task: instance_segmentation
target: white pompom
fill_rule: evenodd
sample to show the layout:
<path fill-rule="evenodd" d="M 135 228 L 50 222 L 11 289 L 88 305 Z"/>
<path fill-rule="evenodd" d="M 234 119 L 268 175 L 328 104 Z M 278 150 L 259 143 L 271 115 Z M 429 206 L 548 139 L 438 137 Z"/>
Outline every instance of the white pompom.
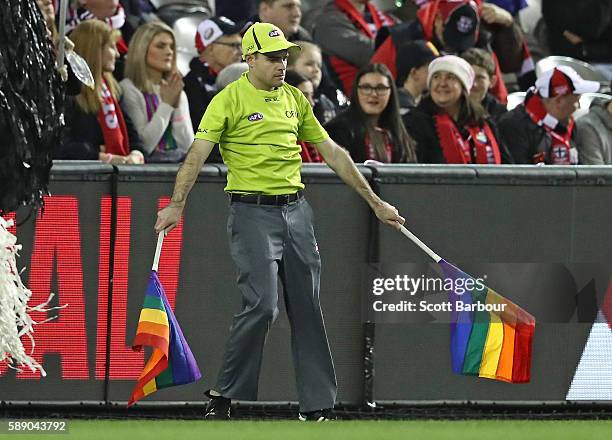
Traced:
<path fill-rule="evenodd" d="M 29 307 L 28 302 L 32 294 L 22 282 L 16 264 L 16 257 L 21 246 L 16 244 L 17 238 L 7 230 L 14 224 L 12 220 L 7 221 L 0 216 L 0 361 L 6 361 L 9 367 L 21 371 L 22 366 L 34 371 L 39 370 L 44 377 L 46 373 L 41 365 L 32 358 L 25 350 L 20 337 L 24 335 L 30 338 L 32 342 L 32 350 L 34 349 L 33 328 L 34 322 L 27 313 L 33 310 L 44 310 L 43 307 L 47 305 L 52 296 L 44 304 L 34 307 Z"/>

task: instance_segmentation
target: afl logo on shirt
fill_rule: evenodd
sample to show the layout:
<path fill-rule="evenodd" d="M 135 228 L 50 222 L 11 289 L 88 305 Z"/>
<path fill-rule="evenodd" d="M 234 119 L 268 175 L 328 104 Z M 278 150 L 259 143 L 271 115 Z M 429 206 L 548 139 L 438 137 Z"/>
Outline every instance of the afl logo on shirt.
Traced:
<path fill-rule="evenodd" d="M 248 121 L 253 122 L 255 122 L 263 119 L 264 118 L 263 114 L 262 114 L 258 112 L 252 114 L 247 117 Z"/>

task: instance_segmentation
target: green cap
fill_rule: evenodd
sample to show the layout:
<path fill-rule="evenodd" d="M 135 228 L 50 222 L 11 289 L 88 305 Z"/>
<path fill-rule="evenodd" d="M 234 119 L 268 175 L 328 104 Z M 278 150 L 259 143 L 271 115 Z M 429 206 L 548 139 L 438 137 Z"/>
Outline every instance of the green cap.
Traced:
<path fill-rule="evenodd" d="M 267 23 L 256 22 L 247 29 L 242 38 L 242 56 L 244 60 L 248 55 L 258 52 L 263 53 L 268 53 L 283 50 L 300 50 L 299 46 L 288 41 L 281 30 L 273 24 Z"/>

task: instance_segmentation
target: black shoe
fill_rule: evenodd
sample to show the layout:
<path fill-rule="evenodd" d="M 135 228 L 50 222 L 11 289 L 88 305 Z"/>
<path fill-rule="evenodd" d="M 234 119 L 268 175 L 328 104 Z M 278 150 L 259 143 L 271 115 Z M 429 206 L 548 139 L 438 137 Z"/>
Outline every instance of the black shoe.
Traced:
<path fill-rule="evenodd" d="M 310 412 L 302 412 L 298 413 L 298 419 L 301 421 L 309 421 L 320 422 L 333 420 L 331 409 L 324 409 Z"/>
<path fill-rule="evenodd" d="M 208 393 L 207 392 L 207 396 L 211 398 L 208 404 L 204 413 L 204 418 L 210 420 L 229 420 L 231 411 L 231 399 L 220 396 L 213 396 Z"/>

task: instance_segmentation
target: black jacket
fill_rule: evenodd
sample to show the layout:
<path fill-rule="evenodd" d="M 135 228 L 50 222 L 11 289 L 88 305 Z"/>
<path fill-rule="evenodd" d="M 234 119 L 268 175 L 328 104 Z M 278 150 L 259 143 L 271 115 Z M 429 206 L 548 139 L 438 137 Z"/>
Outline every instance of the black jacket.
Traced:
<path fill-rule="evenodd" d="M 317 119 L 321 124 L 325 124 L 335 118 L 339 112 L 339 109 L 337 105 L 323 93 L 319 93 L 315 100 L 315 105 L 313 111 Z"/>
<path fill-rule="evenodd" d="M 189 105 L 190 115 L 194 129 L 198 127 L 207 107 L 210 103 L 216 92 L 215 85 L 216 76 L 211 72 L 206 64 L 202 63 L 198 57 L 194 57 L 189 63 L 190 71 L 184 78 L 184 89 L 188 99 Z"/>
<path fill-rule="evenodd" d="M 65 109 L 65 126 L 63 134 L 63 142 L 55 148 L 53 159 L 76 160 L 99 160 L 100 145 L 104 145 L 104 139 L 101 127 L 100 127 L 97 114 L 86 113 L 80 109 L 76 102 L 75 98 L 67 97 Z M 127 113 L 123 112 L 125 122 L 129 141 L 130 150 L 138 150 L 142 152 L 146 155 L 144 148 L 137 131 Z"/>
<path fill-rule="evenodd" d="M 398 98 L 400 109 L 400 115 L 404 116 L 415 108 L 416 108 L 416 105 L 414 97 L 407 90 L 402 87 L 397 87 L 398 94 Z"/>
<path fill-rule="evenodd" d="M 567 56 L 593 62 L 612 62 L 612 0 L 542 0 L 542 14 L 546 25 L 548 41 L 552 54 Z M 562 35 L 566 30 L 578 35 L 582 38 L 583 42 L 575 45 Z"/>
<path fill-rule="evenodd" d="M 365 138 L 360 135 L 363 125 L 361 121 L 351 112 L 349 108 L 339 114 L 332 120 L 323 126 L 334 141 L 347 150 L 355 163 L 362 163 L 368 159 L 366 153 Z M 394 143 L 392 162 L 397 163 L 401 162 L 399 158 L 400 154 Z"/>
<path fill-rule="evenodd" d="M 507 112 L 507 107 L 500 102 L 491 94 L 488 92 L 484 99 L 481 103 L 489 115 L 494 121 L 498 122 L 499 118 Z"/>
<path fill-rule="evenodd" d="M 190 71 L 184 78 L 184 90 L 187 96 L 189 105 L 190 115 L 193 127 L 196 131 L 206 110 L 216 93 L 215 81 L 217 76 L 212 73 L 206 64 L 202 63 L 198 57 L 194 57 L 190 62 Z M 218 143 L 213 149 L 205 163 L 223 163 L 219 150 Z"/>
<path fill-rule="evenodd" d="M 363 162 L 366 160 L 364 139 L 357 139 L 357 124 L 349 110 L 345 110 L 339 114 L 333 119 L 324 125 L 325 130 L 327 131 L 331 139 L 332 139 L 339 145 L 347 150 L 350 154 L 355 163 Z"/>
<path fill-rule="evenodd" d="M 524 105 L 519 105 L 499 119 L 498 124 L 500 135 L 509 149 L 514 159 L 516 164 L 533 164 L 534 155 L 538 153 L 545 153 L 545 163 L 551 163 L 550 156 L 550 151 L 552 143 L 551 138 L 546 132 L 544 128 L 533 122 L 527 113 Z M 576 131 L 575 129 L 569 145 L 576 147 L 575 140 Z"/>
<path fill-rule="evenodd" d="M 434 117 L 437 111 L 437 107 L 428 95 L 421 100 L 418 106 L 403 117 L 404 123 L 408 132 L 416 142 L 416 147 L 417 159 L 419 163 L 429 163 L 442 164 L 446 163 L 436 130 Z M 497 141 L 500 152 L 502 163 L 506 164 L 510 163 L 514 163 L 512 156 L 501 139 L 495 123 L 492 119 L 486 117 L 486 121 L 490 126 Z M 458 127 L 464 138 L 467 136 L 462 127 Z"/>
<path fill-rule="evenodd" d="M 224 0 L 217 0 L 215 3 L 215 16 L 224 16 L 232 20 L 237 23 L 248 21 L 257 11 L 257 2 L 250 0 L 234 0 L 230 1 Z"/>

